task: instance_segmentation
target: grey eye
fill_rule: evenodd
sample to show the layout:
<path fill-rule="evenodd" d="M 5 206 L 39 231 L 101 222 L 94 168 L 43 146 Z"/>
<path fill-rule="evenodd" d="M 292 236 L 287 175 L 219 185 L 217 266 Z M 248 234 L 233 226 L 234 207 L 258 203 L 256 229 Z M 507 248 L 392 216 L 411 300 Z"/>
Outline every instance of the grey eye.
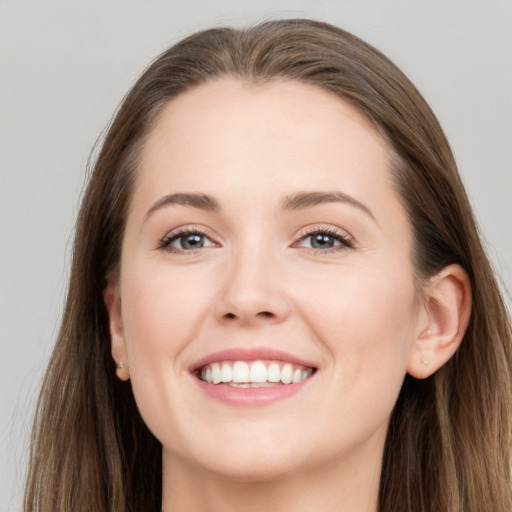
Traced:
<path fill-rule="evenodd" d="M 294 246 L 299 247 L 313 249 L 317 251 L 323 251 L 327 252 L 331 250 L 337 251 L 352 248 L 353 246 L 352 242 L 348 236 L 344 233 L 328 229 L 319 229 L 303 236 Z"/>
<path fill-rule="evenodd" d="M 192 232 L 188 233 L 184 233 L 171 236 L 168 240 L 164 242 L 162 246 L 170 250 L 185 251 L 197 250 L 206 247 L 211 247 L 215 245 L 206 235 L 198 232 Z"/>
<path fill-rule="evenodd" d="M 328 234 L 324 233 L 316 233 L 318 234 L 309 235 L 310 243 L 311 247 L 318 249 L 327 248 L 331 248 L 337 245 L 340 245 L 340 242 L 334 237 Z"/>
<path fill-rule="evenodd" d="M 196 233 L 191 234 L 182 235 L 176 238 L 170 245 L 176 248 L 186 250 L 192 250 L 214 245 L 205 235 Z"/>
<path fill-rule="evenodd" d="M 303 237 L 298 246 L 301 247 L 307 247 L 315 249 L 329 249 L 343 245 L 347 245 L 344 239 L 339 235 L 335 235 L 325 232 L 316 232 Z"/>
<path fill-rule="evenodd" d="M 203 247 L 204 243 L 204 235 L 193 234 L 193 235 L 182 236 L 178 240 L 181 249 L 194 249 L 198 248 Z"/>

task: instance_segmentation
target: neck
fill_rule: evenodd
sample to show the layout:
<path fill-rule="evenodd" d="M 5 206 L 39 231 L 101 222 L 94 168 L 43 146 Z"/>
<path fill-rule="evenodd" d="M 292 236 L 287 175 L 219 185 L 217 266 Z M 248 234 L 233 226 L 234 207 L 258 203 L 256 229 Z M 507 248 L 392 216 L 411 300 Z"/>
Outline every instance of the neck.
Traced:
<path fill-rule="evenodd" d="M 320 510 L 324 512 L 376 512 L 380 477 L 381 459 L 372 464 L 359 465 L 355 463 L 324 465 L 321 469 L 317 468 L 271 480 L 247 481 L 238 481 L 213 474 L 200 468 L 173 460 L 164 454 L 163 491 L 163 503 L 162 512 L 233 512 L 241 510 L 245 512 L 260 512 L 264 510 L 270 512 L 290 512 Z M 173 463 L 166 465 L 166 459 Z"/>

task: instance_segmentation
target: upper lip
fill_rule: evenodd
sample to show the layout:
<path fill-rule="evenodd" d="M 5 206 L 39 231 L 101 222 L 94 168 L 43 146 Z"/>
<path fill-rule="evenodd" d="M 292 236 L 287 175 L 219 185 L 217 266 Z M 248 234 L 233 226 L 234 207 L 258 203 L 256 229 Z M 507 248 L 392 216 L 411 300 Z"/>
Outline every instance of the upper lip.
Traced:
<path fill-rule="evenodd" d="M 190 371 L 194 372 L 205 366 L 214 362 L 227 361 L 244 361 L 267 360 L 275 360 L 287 362 L 305 367 L 316 368 L 314 364 L 304 360 L 284 351 L 268 347 L 236 347 L 226 349 L 209 354 L 197 361 L 190 367 Z"/>

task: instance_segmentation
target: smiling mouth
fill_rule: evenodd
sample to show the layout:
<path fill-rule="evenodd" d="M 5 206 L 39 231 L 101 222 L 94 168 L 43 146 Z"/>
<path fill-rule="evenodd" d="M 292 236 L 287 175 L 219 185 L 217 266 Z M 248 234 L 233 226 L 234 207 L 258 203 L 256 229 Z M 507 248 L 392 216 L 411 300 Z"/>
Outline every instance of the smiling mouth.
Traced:
<path fill-rule="evenodd" d="M 265 361 L 257 360 L 252 362 L 242 361 L 225 361 L 208 364 L 199 369 L 196 374 L 199 379 L 206 383 L 216 385 L 225 384 L 231 387 L 248 388 L 271 387 L 301 383 L 315 373 L 316 369 L 311 367 L 276 361 Z"/>

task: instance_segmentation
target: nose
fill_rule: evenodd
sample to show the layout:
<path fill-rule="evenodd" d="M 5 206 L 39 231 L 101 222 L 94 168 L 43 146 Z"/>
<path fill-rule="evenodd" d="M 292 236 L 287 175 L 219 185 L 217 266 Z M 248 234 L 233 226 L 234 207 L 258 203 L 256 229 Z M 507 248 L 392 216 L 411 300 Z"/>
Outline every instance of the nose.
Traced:
<path fill-rule="evenodd" d="M 243 326 L 274 324 L 282 322 L 288 318 L 290 311 L 290 303 L 286 294 L 283 280 L 277 264 L 269 254 L 262 255 L 261 252 L 250 254 L 246 253 L 235 258 L 225 276 L 215 307 L 215 316 L 221 323 Z"/>

